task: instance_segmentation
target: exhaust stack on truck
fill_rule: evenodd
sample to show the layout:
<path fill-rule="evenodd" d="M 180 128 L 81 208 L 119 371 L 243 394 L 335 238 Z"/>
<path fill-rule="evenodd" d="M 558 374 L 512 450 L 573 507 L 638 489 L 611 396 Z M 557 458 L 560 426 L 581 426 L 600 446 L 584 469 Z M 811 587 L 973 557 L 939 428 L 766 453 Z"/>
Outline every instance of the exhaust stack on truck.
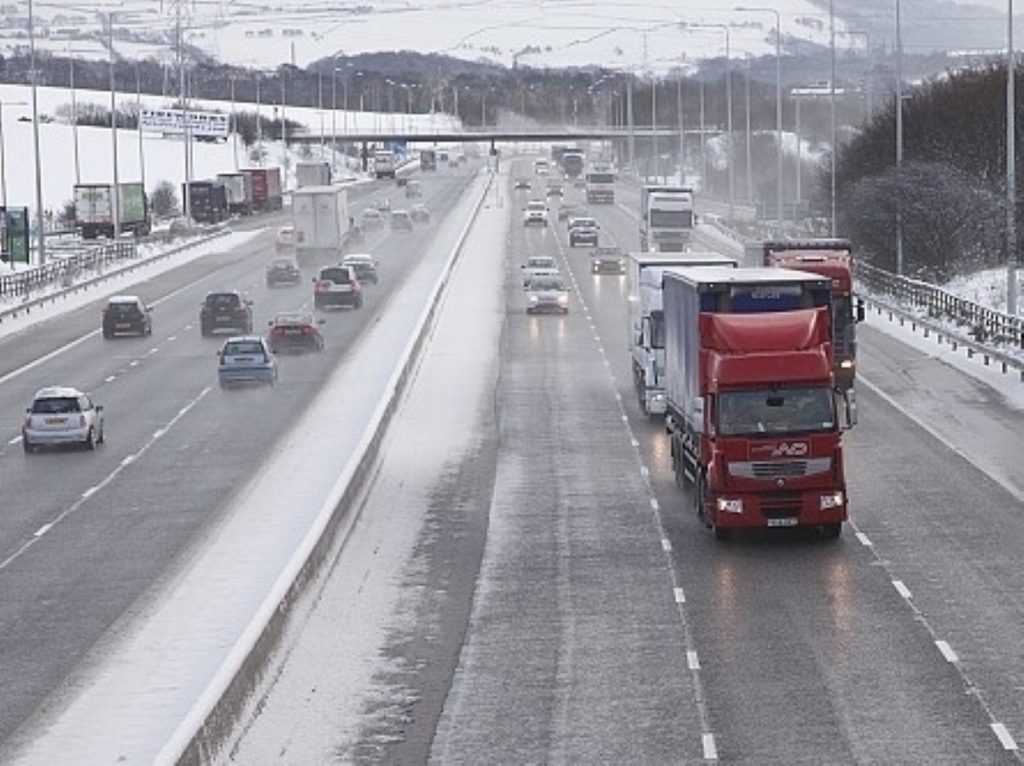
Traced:
<path fill-rule="evenodd" d="M 852 390 L 838 398 L 834 390 L 830 321 L 831 279 L 784 269 L 730 269 L 699 267 L 666 270 L 663 278 L 666 358 L 666 425 L 671 438 L 671 453 L 677 481 L 693 485 L 697 513 L 721 540 L 738 528 L 812 526 L 820 528 L 830 537 L 838 536 L 848 511 L 840 431 L 854 424 L 855 409 Z"/>

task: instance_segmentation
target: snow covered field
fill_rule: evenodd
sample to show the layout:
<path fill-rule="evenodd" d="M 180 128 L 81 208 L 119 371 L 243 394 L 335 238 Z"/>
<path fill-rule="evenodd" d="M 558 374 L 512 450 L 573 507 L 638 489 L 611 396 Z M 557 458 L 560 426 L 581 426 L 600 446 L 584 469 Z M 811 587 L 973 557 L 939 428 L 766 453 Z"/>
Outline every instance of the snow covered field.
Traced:
<path fill-rule="evenodd" d="M 189 3 L 186 42 L 225 62 L 275 68 L 288 61 L 302 67 L 317 59 L 343 53 L 347 55 L 386 50 L 408 50 L 443 53 L 470 60 L 485 59 L 510 66 L 515 60 L 534 67 L 602 65 L 633 70 L 637 62 L 662 73 L 681 62 L 689 66 L 701 58 L 724 55 L 724 37 L 719 29 L 685 29 L 681 25 L 732 23 L 731 53 L 738 57 L 774 54 L 774 17 L 764 12 L 735 12 L 732 3 L 715 4 L 702 0 L 657 1 L 629 0 L 558 2 L 551 0 L 370 0 L 345 6 L 329 0 L 291 0 L 286 3 L 257 0 L 242 5 L 223 2 Z M 40 5 L 36 12 L 49 33 L 38 41 L 41 48 L 58 54 L 72 45 L 89 57 L 106 58 L 99 12 L 115 11 L 115 27 L 133 38 L 115 40 L 115 52 L 128 58 L 166 58 L 175 22 L 171 3 L 163 2 L 164 16 L 155 0 L 126 0 L 115 4 L 96 3 L 91 14 L 63 4 Z M 783 37 L 828 45 L 828 15 L 810 0 L 778 0 L 770 5 L 779 11 Z M 26 46 L 16 18 L 0 29 L 0 52 Z M 863 40 L 840 34 L 839 46 L 859 46 Z M 840 19 L 836 28 L 841 32 L 846 28 Z"/>

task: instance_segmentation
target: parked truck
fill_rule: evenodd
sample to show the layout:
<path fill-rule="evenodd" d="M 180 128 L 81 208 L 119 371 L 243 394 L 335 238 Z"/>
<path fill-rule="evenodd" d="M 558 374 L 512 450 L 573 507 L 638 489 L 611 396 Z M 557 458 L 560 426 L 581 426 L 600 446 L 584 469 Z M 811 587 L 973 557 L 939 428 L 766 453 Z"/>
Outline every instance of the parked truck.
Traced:
<path fill-rule="evenodd" d="M 829 537 L 838 537 L 848 511 L 840 431 L 856 422 L 852 389 L 839 397 L 834 392 L 829 311 L 831 280 L 814 275 L 780 268 L 736 268 L 699 267 L 666 270 L 663 277 L 666 365 L 666 421 L 674 470 L 679 483 L 692 485 L 697 514 L 723 540 L 736 528 L 815 526 Z"/>
<path fill-rule="evenodd" d="M 340 258 L 349 233 L 349 216 L 346 189 L 335 186 L 311 186 L 294 190 L 292 197 L 292 212 L 294 232 L 294 244 L 296 256 L 300 263 L 314 258 L 327 259 Z"/>
<path fill-rule="evenodd" d="M 114 232 L 113 184 L 79 184 L 74 186 L 75 225 L 85 239 L 101 237 L 113 238 Z M 142 183 L 128 182 L 119 184 L 118 202 L 120 232 L 140 236 L 149 235 L 151 228 L 148 200 Z"/>
<path fill-rule="evenodd" d="M 437 171 L 437 155 L 435 149 L 425 149 L 420 151 L 420 168 L 424 171 Z"/>
<path fill-rule="evenodd" d="M 694 210 L 694 193 L 690 187 L 648 185 L 641 188 L 639 225 L 640 251 L 682 252 L 689 242 L 696 222 Z"/>
<path fill-rule="evenodd" d="M 252 194 L 252 206 L 254 211 L 264 212 L 282 209 L 283 205 L 281 173 L 279 167 L 271 167 L 269 168 L 253 168 L 243 169 L 242 172 L 249 177 Z"/>
<path fill-rule="evenodd" d="M 252 184 L 251 177 L 241 172 L 235 173 L 219 173 L 216 177 L 217 181 L 224 184 L 229 212 L 238 215 L 251 215 L 253 203 L 252 194 Z"/>
<path fill-rule="evenodd" d="M 326 162 L 317 161 L 315 162 L 298 162 L 296 165 L 296 187 L 299 188 L 310 186 L 323 186 L 332 184 L 332 176 L 330 164 Z"/>
<path fill-rule="evenodd" d="M 738 264 L 733 259 L 714 253 L 663 254 L 659 253 L 630 253 L 627 265 L 627 296 L 629 335 L 634 383 L 640 408 L 647 415 L 662 415 L 666 410 L 664 375 L 665 365 L 665 333 L 662 294 L 662 277 L 667 268 L 689 266 L 719 266 L 730 269 Z"/>
<path fill-rule="evenodd" d="M 751 243 L 746 246 L 747 265 L 756 266 L 783 267 L 817 274 L 832 280 L 832 336 L 836 385 L 839 390 L 850 389 L 854 384 L 856 373 L 856 323 L 864 319 L 864 303 L 853 296 L 853 276 L 854 260 L 852 243 L 845 239 L 808 239 L 804 240 L 772 241 Z"/>
<path fill-rule="evenodd" d="M 219 181 L 204 180 L 189 182 L 189 192 L 191 216 L 197 222 L 213 224 L 226 220 L 229 215 L 227 191 L 224 183 Z M 185 194 L 184 183 L 182 192 L 184 200 Z"/>
<path fill-rule="evenodd" d="M 610 165 L 595 165 L 588 170 L 585 177 L 586 198 L 588 203 L 605 203 L 610 204 L 614 203 L 615 174 Z"/>

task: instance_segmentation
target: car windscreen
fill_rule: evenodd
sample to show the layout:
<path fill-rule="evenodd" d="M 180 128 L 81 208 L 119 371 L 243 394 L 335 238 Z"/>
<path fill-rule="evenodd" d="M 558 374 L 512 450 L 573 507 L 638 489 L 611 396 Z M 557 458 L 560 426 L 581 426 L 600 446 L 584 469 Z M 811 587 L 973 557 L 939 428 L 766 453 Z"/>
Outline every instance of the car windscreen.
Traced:
<path fill-rule="evenodd" d="M 212 308 L 221 309 L 232 309 L 237 308 L 240 304 L 240 300 L 238 296 L 234 294 L 212 294 L 207 296 L 206 301 L 206 305 Z"/>
<path fill-rule="evenodd" d="M 320 275 L 320 279 L 326 281 L 331 281 L 340 284 L 348 282 L 352 279 L 350 273 L 347 268 L 332 267 L 321 270 Z"/>
<path fill-rule="evenodd" d="M 55 397 L 53 398 L 38 399 L 33 402 L 32 410 L 33 414 L 63 414 L 76 413 L 80 411 L 78 397 Z"/>

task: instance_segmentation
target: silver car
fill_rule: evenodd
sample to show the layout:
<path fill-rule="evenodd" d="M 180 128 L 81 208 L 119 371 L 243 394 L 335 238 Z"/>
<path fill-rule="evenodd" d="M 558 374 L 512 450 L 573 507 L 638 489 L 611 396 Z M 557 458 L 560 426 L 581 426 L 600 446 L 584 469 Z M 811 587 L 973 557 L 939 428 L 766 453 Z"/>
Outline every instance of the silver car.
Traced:
<path fill-rule="evenodd" d="M 560 279 L 556 277 L 541 276 L 530 280 L 526 289 L 527 301 L 526 310 L 527 314 L 542 313 L 554 313 L 567 314 L 569 310 L 569 296 L 568 291 Z"/>
<path fill-rule="evenodd" d="M 95 405 L 88 395 L 74 388 L 66 387 L 47 387 L 36 393 L 31 406 L 27 408 L 22 429 L 22 442 L 25 453 L 32 453 L 39 447 L 62 445 L 79 445 L 91 450 L 105 440 L 103 406 Z"/>

